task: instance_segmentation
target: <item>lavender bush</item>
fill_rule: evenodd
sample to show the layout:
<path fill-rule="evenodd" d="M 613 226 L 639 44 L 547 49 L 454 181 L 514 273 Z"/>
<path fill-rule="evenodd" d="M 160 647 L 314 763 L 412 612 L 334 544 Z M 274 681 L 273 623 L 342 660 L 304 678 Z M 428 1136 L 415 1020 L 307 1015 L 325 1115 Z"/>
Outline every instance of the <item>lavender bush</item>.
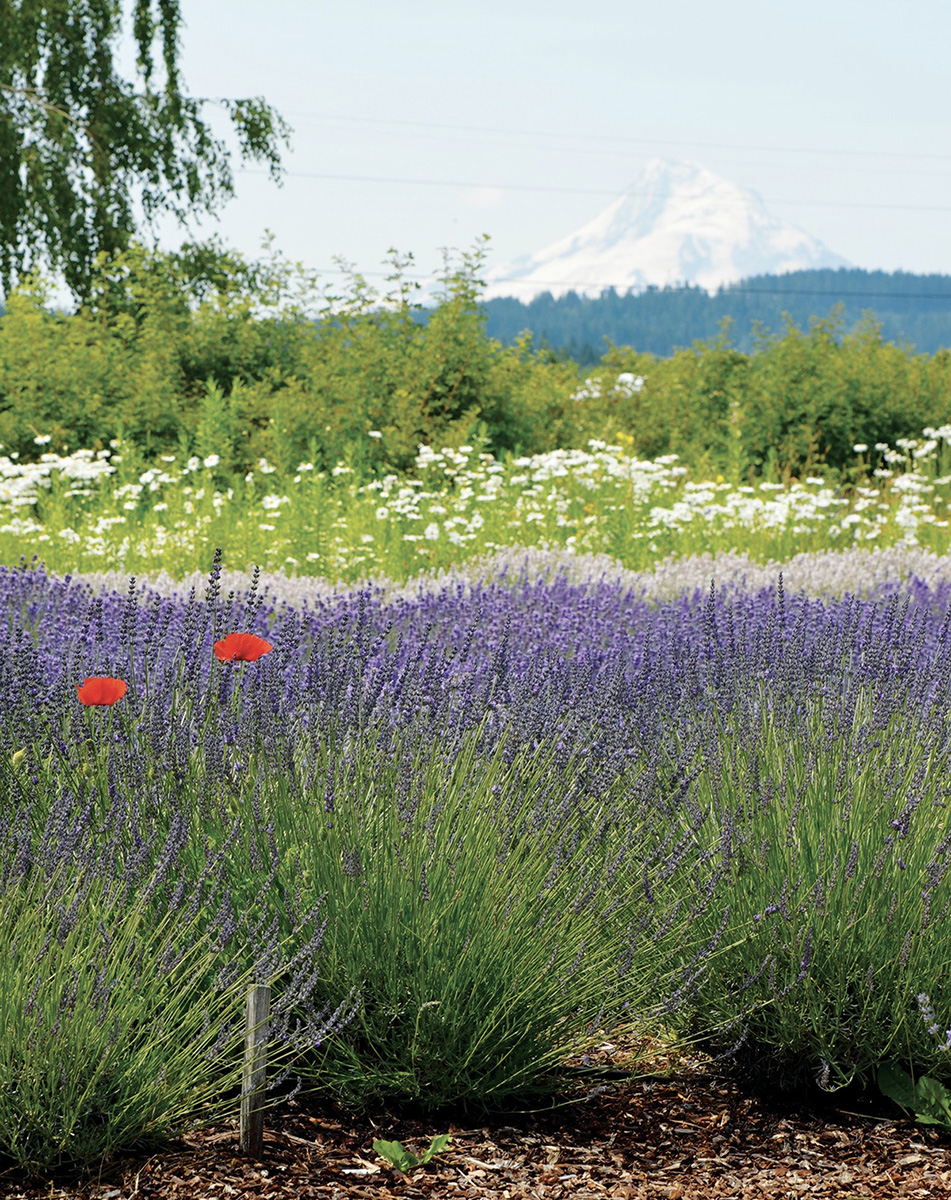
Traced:
<path fill-rule="evenodd" d="M 806 706 L 787 697 L 764 699 L 758 713 L 733 712 L 724 722 L 691 801 L 711 814 L 706 837 L 716 841 L 729 881 L 732 926 L 749 930 L 718 959 L 716 972 L 698 981 L 694 1009 L 698 1023 L 718 1019 L 724 1032 L 714 1040 L 722 1050 L 735 1045 L 738 1061 L 762 1076 L 792 1085 L 815 1081 L 828 1090 L 871 1077 L 882 1059 L 910 1058 L 918 1069 L 948 1070 L 916 1015 L 916 980 L 926 980 L 945 1004 L 949 998 L 948 913 L 951 907 L 949 870 L 949 713 L 946 680 L 937 692 L 920 676 L 913 680 L 828 688 Z"/>
<path fill-rule="evenodd" d="M 184 815 L 173 807 L 165 833 L 137 821 L 127 807 L 124 826 L 97 820 L 93 788 L 74 777 L 72 789 L 61 778 L 50 792 L 53 774 L 24 756 L 3 771 L 4 816 L 0 836 L 0 994 L 0 1154 L 33 1171 L 90 1166 L 121 1150 L 156 1144 L 193 1123 L 230 1114 L 241 1071 L 243 1000 L 251 981 L 289 977 L 298 987 L 309 979 L 323 939 L 323 926 L 297 921 L 293 949 L 256 921 L 233 912 L 221 860 L 194 875 L 184 868 Z M 346 1007 L 334 1013 L 312 1013 L 304 1021 L 280 1000 L 274 1011 L 277 1069 L 304 1045 L 313 1046 L 350 1016 Z M 18 767 L 41 772 L 24 778 Z"/>
<path fill-rule="evenodd" d="M 951 580 L 951 558 L 914 545 L 800 552 L 784 562 L 771 561 L 764 564 L 737 550 L 658 558 L 649 570 L 631 571 L 606 554 L 589 554 L 558 548 L 515 546 L 478 556 L 445 569 L 423 572 L 403 582 L 382 574 L 369 577 L 360 584 L 383 603 L 461 587 L 467 590 L 506 580 L 511 586 L 547 582 L 559 577 L 575 585 L 600 588 L 607 584 L 653 603 L 675 600 L 685 595 L 705 596 L 713 579 L 719 594 L 750 593 L 773 587 L 782 572 L 787 593 L 801 592 L 815 598 L 838 597 L 849 594 L 872 598 L 904 591 L 910 583 L 936 593 Z M 273 604 L 306 609 L 353 593 L 355 587 L 318 577 L 277 573 L 259 574 L 259 589 Z M 192 587 L 200 594 L 207 577 L 197 572 L 176 579 L 163 570 L 140 579 L 140 586 L 150 594 L 184 598 Z M 111 570 L 71 577 L 88 584 L 94 592 L 125 591 L 129 574 Z M 228 570 L 221 573 L 221 587 L 241 596 L 252 585 L 253 572 Z"/>
<path fill-rule="evenodd" d="M 309 1086 L 357 1101 L 392 1096 L 435 1108 L 454 1102 L 496 1107 L 537 1087 L 551 1090 L 545 1073 L 587 1044 L 603 1024 L 624 1014 L 646 1022 L 663 956 L 691 942 L 685 919 L 658 903 L 668 928 L 662 929 L 641 888 L 644 849 L 654 840 L 641 812 L 627 808 L 625 778 L 594 794 L 586 784 L 579 759 L 558 765 L 553 747 L 514 749 L 506 736 L 489 745 L 482 725 L 450 747 L 443 738 L 429 751 L 415 730 L 386 740 L 386 754 L 365 745 L 339 754 L 333 738 L 308 789 L 291 788 L 283 775 L 271 794 L 279 844 L 299 886 L 325 894 L 329 934 L 316 992 L 323 1004 L 351 988 L 360 988 L 364 1002 L 353 1023 L 298 1068 Z M 625 939 L 638 948 L 621 962 Z"/>

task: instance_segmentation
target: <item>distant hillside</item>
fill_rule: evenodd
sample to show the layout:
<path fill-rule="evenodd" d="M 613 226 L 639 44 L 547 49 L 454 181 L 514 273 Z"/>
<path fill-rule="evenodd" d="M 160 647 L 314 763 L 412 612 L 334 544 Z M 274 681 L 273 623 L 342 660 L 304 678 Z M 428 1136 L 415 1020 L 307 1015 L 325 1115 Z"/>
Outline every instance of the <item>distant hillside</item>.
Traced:
<path fill-rule="evenodd" d="M 606 291 L 597 297 L 585 297 L 573 292 L 556 299 L 546 292 L 526 304 L 506 296 L 485 301 L 488 334 L 508 345 L 524 330 L 532 331 L 535 347 L 545 345 L 585 365 L 599 361 L 609 342 L 668 357 L 677 348 L 715 337 L 724 318 L 733 318 L 732 338 L 739 349 L 752 350 L 755 323 L 772 333 L 782 333 L 784 312 L 800 327 L 807 327 L 812 317 L 827 317 L 835 305 L 842 303 L 844 331 L 852 329 L 869 311 L 881 325 L 883 338 L 929 353 L 951 346 L 951 276 L 841 268 L 797 271 L 781 275 L 759 275 L 722 288 L 712 295 L 698 287 L 650 288 L 636 295 Z"/>

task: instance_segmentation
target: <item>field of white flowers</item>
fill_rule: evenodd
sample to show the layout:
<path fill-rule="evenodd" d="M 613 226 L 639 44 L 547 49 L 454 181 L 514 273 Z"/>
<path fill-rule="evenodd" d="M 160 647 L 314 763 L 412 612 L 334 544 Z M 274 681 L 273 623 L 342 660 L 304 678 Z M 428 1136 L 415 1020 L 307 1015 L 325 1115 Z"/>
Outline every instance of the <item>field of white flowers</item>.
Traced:
<path fill-rule="evenodd" d="M 253 562 L 266 570 L 348 581 L 379 574 L 400 579 L 516 545 L 607 555 L 628 569 L 643 569 L 668 556 L 734 550 L 761 562 L 786 559 L 795 553 L 864 545 L 945 548 L 948 538 L 951 474 L 943 474 L 951 439 L 951 426 L 925 430 L 921 439 L 903 439 L 898 446 L 855 446 L 855 463 L 846 486 L 813 474 L 799 481 L 744 483 L 696 477 L 671 454 L 647 462 L 628 455 L 623 445 L 591 440 L 587 448 L 499 460 L 476 445 L 439 448 L 420 446 L 413 475 L 361 479 L 343 462 L 327 473 L 301 462 L 293 476 L 283 477 L 264 459 L 243 478 L 221 476 L 217 455 L 180 459 L 170 454 L 148 464 L 127 444 L 60 455 L 44 448 L 36 462 L 0 455 L 0 557 L 8 562 L 37 553 L 52 571 L 119 570 L 145 575 L 162 569 L 179 576 L 206 569 L 213 547 L 222 546 L 228 565 L 240 569 Z M 40 448 L 48 446 L 49 436 L 37 435 Z"/>

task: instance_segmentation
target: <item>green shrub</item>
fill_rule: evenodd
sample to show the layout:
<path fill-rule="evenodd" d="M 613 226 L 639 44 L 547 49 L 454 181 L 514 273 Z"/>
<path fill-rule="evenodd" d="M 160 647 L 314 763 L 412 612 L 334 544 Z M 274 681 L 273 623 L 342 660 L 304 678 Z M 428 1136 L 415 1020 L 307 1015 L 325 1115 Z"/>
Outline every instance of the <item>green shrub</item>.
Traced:
<path fill-rule="evenodd" d="M 213 243 L 166 255 L 136 247 L 99 262 L 89 305 L 72 315 L 48 312 L 43 282 L 32 282 L 12 294 L 0 323 L 0 441 L 7 451 L 35 457 L 37 436 L 52 436 L 52 448 L 103 447 L 120 430 L 147 457 L 172 451 L 219 456 L 221 474 L 245 474 L 262 456 L 288 474 L 303 460 L 327 471 L 344 462 L 362 479 L 390 471 L 409 472 L 419 445 L 459 447 L 481 428 L 493 453 L 536 453 L 624 435 L 642 459 L 675 453 L 696 470 L 732 480 L 797 478 L 821 468 L 848 475 L 855 444 L 889 443 L 951 421 L 951 355 L 927 356 L 884 341 L 872 321 L 845 337 L 837 311 L 802 330 L 790 322 L 782 336 L 761 336 L 750 355 L 736 350 L 727 324 L 716 339 L 681 350 L 667 360 L 613 346 L 583 382 L 576 365 L 535 350 L 527 333 L 510 348 L 487 337 L 481 300 L 485 244 L 476 247 L 444 262 L 436 304 L 423 309 L 406 274 L 413 260 L 390 252 L 387 290 L 378 292 L 353 270 L 339 295 L 319 291 L 316 278 L 272 252 L 253 264 Z M 617 384 L 624 372 L 646 381 L 635 389 Z"/>
<path fill-rule="evenodd" d="M 53 446 L 101 448 L 121 430 L 143 455 L 173 451 L 220 456 L 222 472 L 244 473 L 263 456 L 287 473 L 304 459 L 325 470 L 345 461 L 362 475 L 411 466 L 419 444 L 463 445 L 481 420 L 501 446 L 530 441 L 550 424 L 550 406 L 562 404 L 578 372 L 525 350 L 506 350 L 486 336 L 479 302 L 483 247 L 445 262 L 440 298 L 431 310 L 421 308 L 404 276 L 410 261 L 391 254 L 391 289 L 381 296 L 353 273 L 343 296 L 318 295 L 314 278 L 274 255 L 254 265 L 213 245 L 169 255 L 136 247 L 99 263 L 90 304 L 71 315 L 47 312 L 41 283 L 14 291 L 0 325 L 0 441 L 7 450 L 33 457 L 37 435 L 52 435 Z M 535 413 L 526 421 L 519 411 L 523 391 Z M 367 436 L 371 430 L 385 433 L 385 449 Z M 508 431 L 507 422 L 518 419 L 526 427 Z"/>
<path fill-rule="evenodd" d="M 599 381 L 604 399 L 584 402 L 593 423 L 600 422 L 601 429 L 630 434 L 634 453 L 647 458 L 673 452 L 699 470 L 722 473 L 728 480 L 801 477 L 822 467 L 846 475 L 857 444 L 896 443 L 900 438 L 913 437 L 925 426 L 940 426 L 951 420 L 951 357 L 944 353 L 929 357 L 881 340 L 880 328 L 870 321 L 856 332 L 842 337 L 840 317 L 835 311 L 826 319 L 816 319 L 806 333 L 789 322 L 783 336 L 761 337 L 750 356 L 731 347 L 727 326 L 717 339 L 682 350 L 665 361 L 614 347 L 591 377 Z M 645 377 L 644 389 L 630 396 L 611 387 L 622 370 Z"/>

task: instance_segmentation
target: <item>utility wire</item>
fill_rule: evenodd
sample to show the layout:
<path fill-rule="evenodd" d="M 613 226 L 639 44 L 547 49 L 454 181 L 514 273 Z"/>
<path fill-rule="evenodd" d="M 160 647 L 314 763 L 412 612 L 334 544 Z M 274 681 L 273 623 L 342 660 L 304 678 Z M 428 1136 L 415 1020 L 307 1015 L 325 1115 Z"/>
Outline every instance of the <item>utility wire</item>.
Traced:
<path fill-rule="evenodd" d="M 613 140 L 608 144 L 592 144 L 570 135 L 550 135 L 560 139 L 556 142 L 527 142 L 519 139 L 517 133 L 507 136 L 505 131 L 499 130 L 497 134 L 474 132 L 464 125 L 451 134 L 423 126 L 419 128 L 410 127 L 395 133 L 389 129 L 339 129 L 349 138 L 358 133 L 371 138 L 386 138 L 389 145 L 395 136 L 401 139 L 441 144 L 451 141 L 454 146 L 469 145 L 482 147 L 491 151 L 515 149 L 522 153 L 535 152 L 550 155 L 554 153 L 625 161 L 629 163 L 633 154 L 639 153 L 636 147 L 625 145 Z M 872 172 L 881 173 L 881 164 L 878 160 L 863 162 L 854 159 L 849 162 L 837 161 L 833 167 L 837 176 L 847 173 L 865 176 Z M 751 148 L 736 147 L 743 157 L 730 154 L 732 166 L 742 165 L 762 167 L 765 147 Z M 936 166 L 911 164 L 902 167 L 904 173 L 934 177 Z M 658 144 L 658 146 L 678 146 L 678 142 Z M 940 173 L 940 178 L 948 178 L 946 169 Z M 331 124 L 328 131 L 336 132 Z"/>
<path fill-rule="evenodd" d="M 711 149 L 751 150 L 765 152 L 826 155 L 838 157 L 865 157 L 914 159 L 947 162 L 951 161 L 951 155 L 879 150 L 861 150 L 845 148 L 772 146 L 744 143 L 679 139 L 661 139 L 587 132 L 571 133 L 540 130 L 527 130 L 451 123 L 355 116 L 342 114 L 290 112 L 286 115 L 306 119 L 341 121 L 358 124 L 375 124 L 391 127 L 411 127 L 442 130 L 448 132 L 470 132 L 564 139 L 568 137 L 585 141 L 625 142 L 633 145 L 672 146 L 680 145 Z"/>
<path fill-rule="evenodd" d="M 330 181 L 399 185 L 479 189 L 483 188 L 500 191 L 568 194 L 618 197 L 622 195 L 633 196 L 646 194 L 646 189 L 632 188 L 610 191 L 602 189 L 563 187 L 544 185 L 487 184 L 483 182 L 423 179 L 383 176 L 364 176 L 317 172 L 283 171 L 285 177 Z M 764 198 L 764 202 L 777 205 L 781 204 L 797 206 L 876 210 L 933 212 L 951 212 L 951 206 L 864 203 L 860 202 L 818 201 Z M 268 172 L 251 169 L 239 169 L 240 174 L 267 176 Z"/>
<path fill-rule="evenodd" d="M 710 299 L 726 299 L 733 295 L 798 296 L 824 297 L 834 302 L 856 299 L 907 299 L 951 301 L 951 294 L 884 292 L 875 291 L 863 292 L 840 292 L 817 289 L 746 288 L 741 285 L 725 284 L 722 290 L 707 294 Z M 577 281 L 553 281 L 532 279 L 531 284 L 541 284 L 546 287 L 580 287 L 609 289 L 618 285 L 607 283 L 581 283 Z M 514 283 L 527 281 L 516 278 L 492 278 L 492 286 L 510 282 Z M 688 290 L 688 285 L 670 285 L 669 291 Z M 646 293 L 642 291 L 633 294 L 637 297 Z M 704 290 L 696 287 L 689 290 Z"/>

